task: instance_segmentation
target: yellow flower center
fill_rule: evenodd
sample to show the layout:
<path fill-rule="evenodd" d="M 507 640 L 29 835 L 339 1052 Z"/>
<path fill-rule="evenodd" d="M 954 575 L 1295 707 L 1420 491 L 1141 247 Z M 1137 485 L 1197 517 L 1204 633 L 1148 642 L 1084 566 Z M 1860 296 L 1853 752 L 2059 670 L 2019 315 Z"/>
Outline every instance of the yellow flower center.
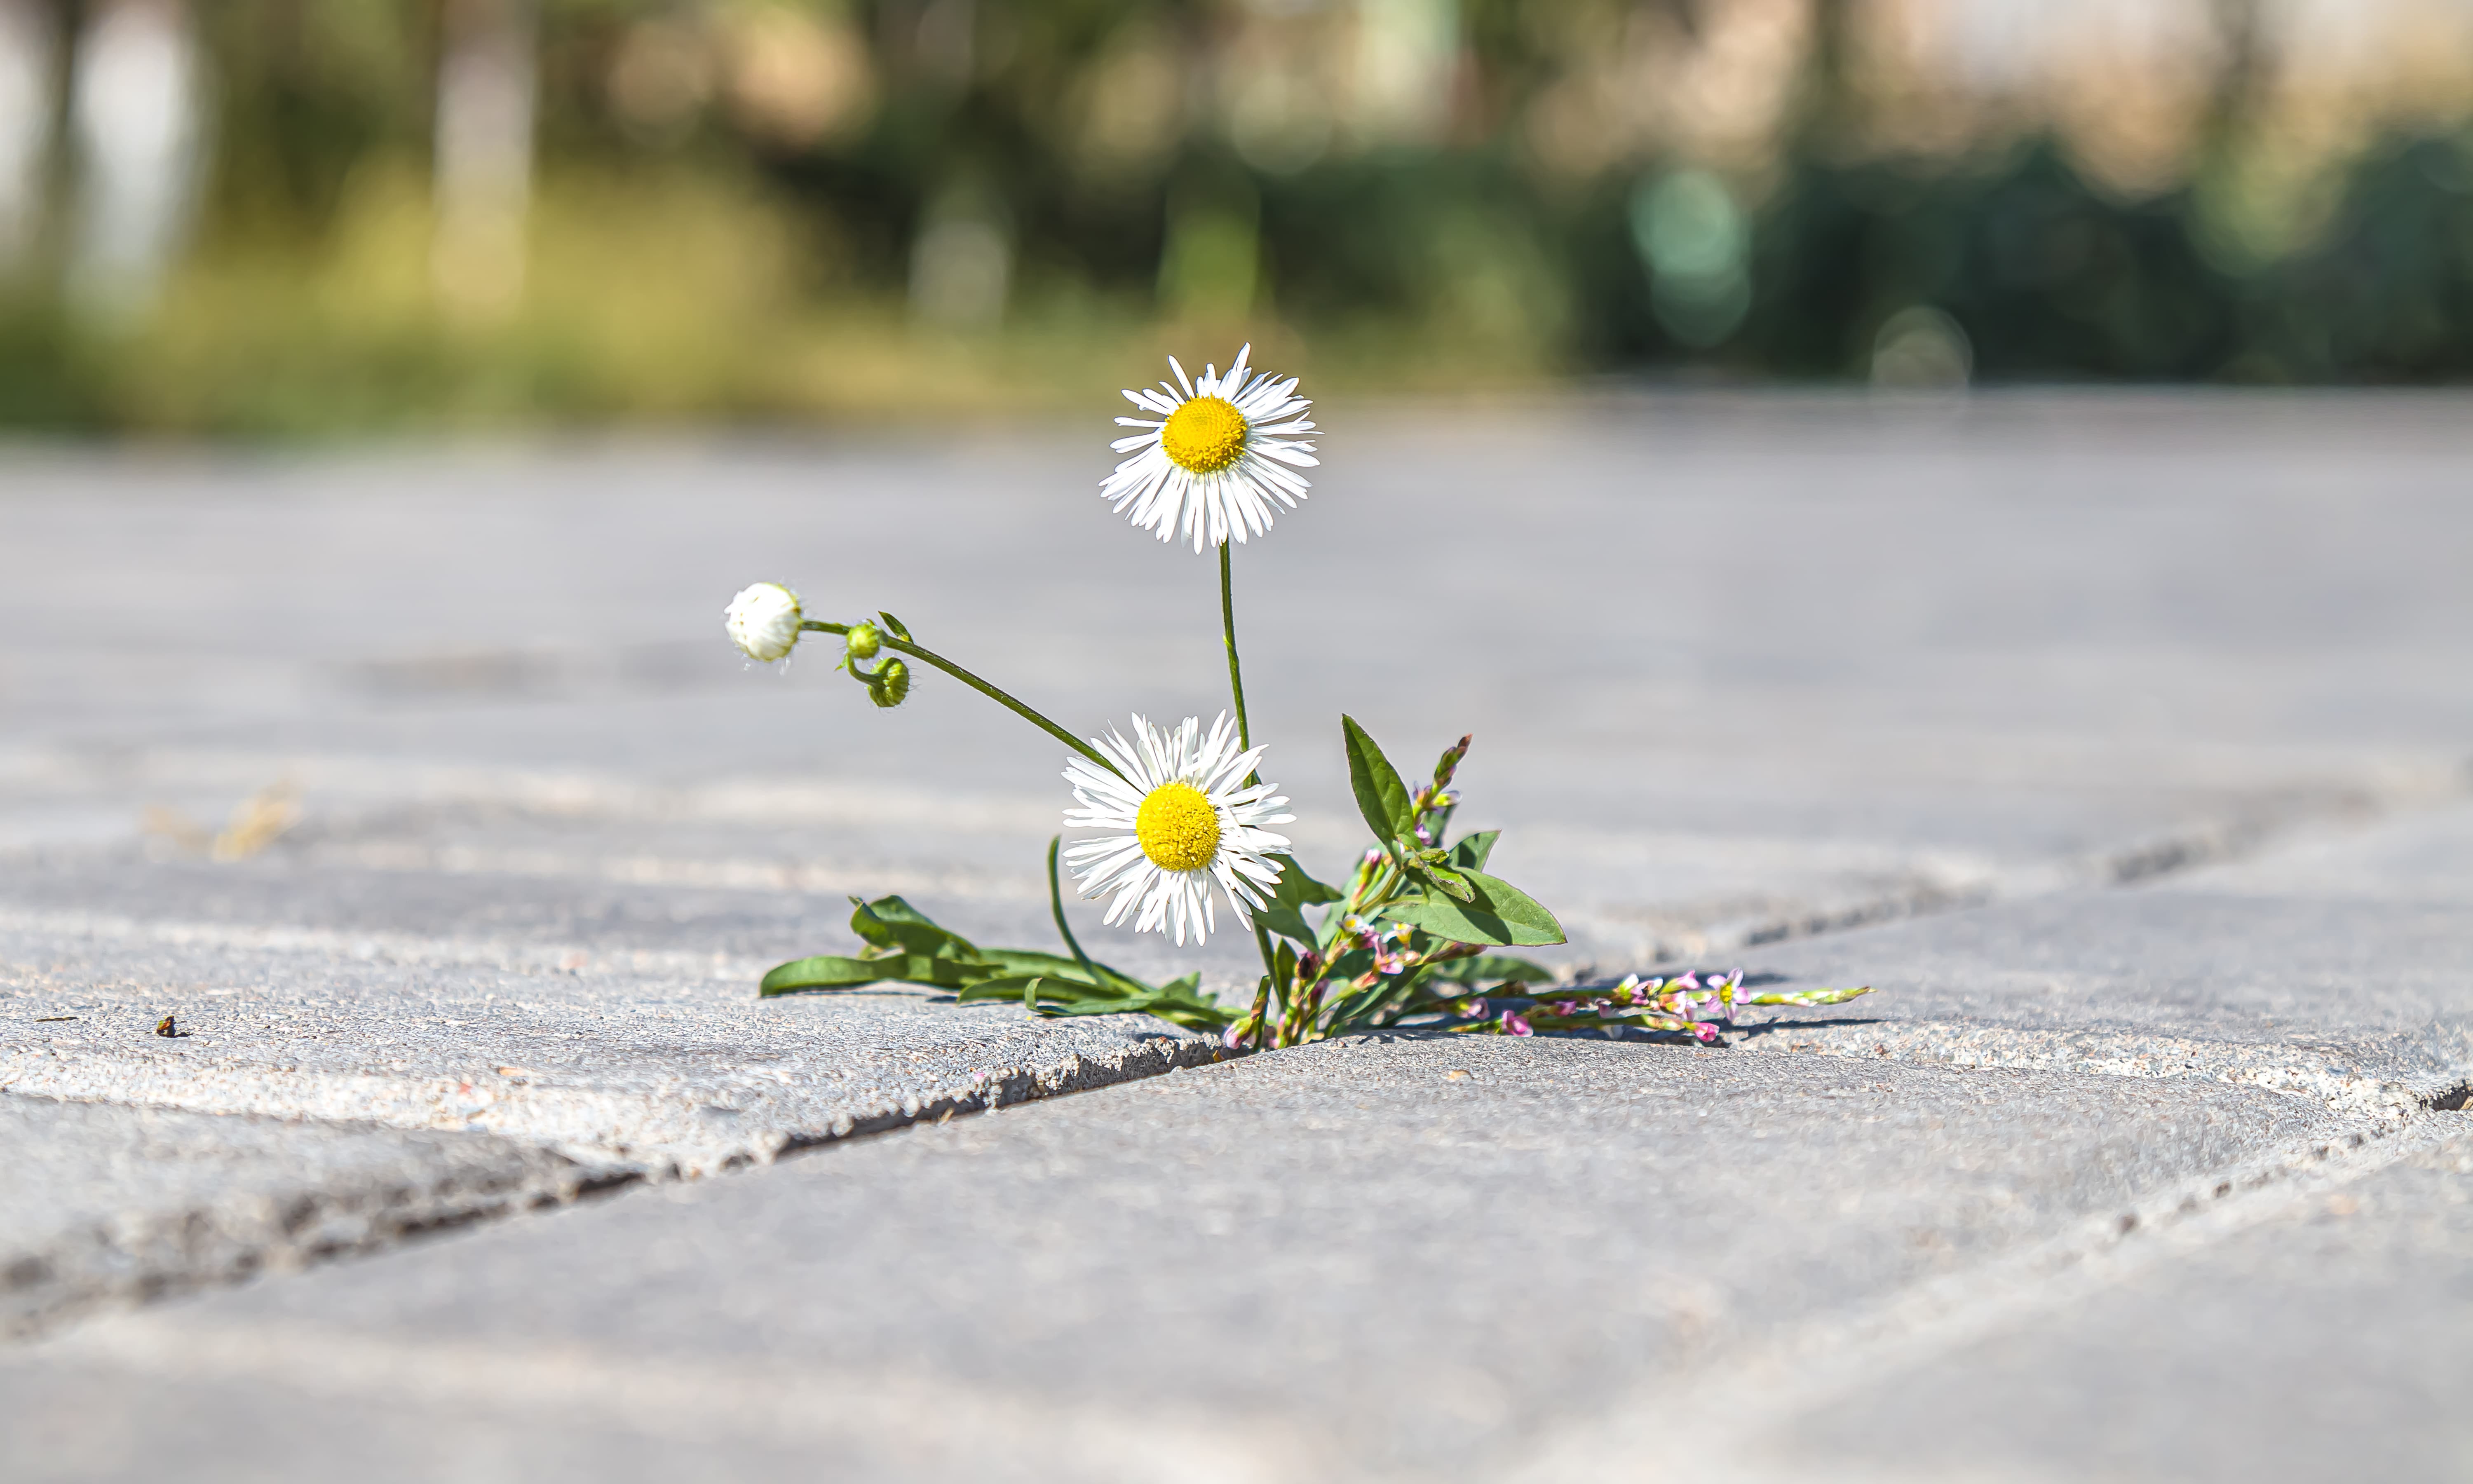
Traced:
<path fill-rule="evenodd" d="M 1201 791 L 1186 782 L 1170 782 L 1151 791 L 1138 809 L 1135 827 L 1138 842 L 1150 860 L 1166 871 L 1185 872 L 1207 868 L 1216 856 L 1221 831 L 1216 810 Z"/>
<path fill-rule="evenodd" d="M 1162 431 L 1162 448 L 1172 461 L 1188 471 L 1199 474 L 1216 473 L 1236 462 L 1246 447 L 1249 430 L 1246 420 L 1232 403 L 1217 396 L 1200 396 L 1186 401 L 1169 416 Z"/>

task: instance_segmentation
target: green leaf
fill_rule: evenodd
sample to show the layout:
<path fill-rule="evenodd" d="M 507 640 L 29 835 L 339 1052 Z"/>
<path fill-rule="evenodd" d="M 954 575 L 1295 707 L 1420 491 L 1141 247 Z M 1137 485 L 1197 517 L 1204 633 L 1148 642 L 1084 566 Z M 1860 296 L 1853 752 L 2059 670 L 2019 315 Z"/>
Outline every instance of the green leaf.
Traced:
<path fill-rule="evenodd" d="M 898 950 L 936 957 L 970 960 L 981 957 L 976 945 L 937 924 L 895 895 L 868 902 L 852 897 L 854 910 L 852 920 L 852 929 L 877 950 Z"/>
<path fill-rule="evenodd" d="M 1418 876 L 1449 897 L 1463 903 L 1473 903 L 1475 895 L 1474 888 L 1462 873 L 1442 866 L 1425 865 L 1416 869 Z"/>
<path fill-rule="evenodd" d="M 912 635 L 905 626 L 896 617 L 888 612 L 879 610 L 878 615 L 886 629 L 896 636 L 905 641 L 912 641 Z"/>
<path fill-rule="evenodd" d="M 1072 975 L 1032 974 L 987 978 L 967 987 L 957 997 L 964 1002 L 1017 998 L 1044 1017 L 1077 1017 L 1142 1012 L 1188 1028 L 1217 1030 L 1233 1018 L 1221 1005 L 1199 994 L 1199 975 L 1188 975 L 1162 987 L 1130 993 L 1092 985 L 1089 981 Z"/>
<path fill-rule="evenodd" d="M 1312 947 L 1317 940 L 1302 914 L 1302 908 L 1339 900 L 1342 894 L 1308 874 L 1292 856 L 1280 856 L 1281 874 L 1265 906 L 1255 915 L 1266 929 Z"/>
<path fill-rule="evenodd" d="M 1379 841 L 1412 832 L 1415 823 L 1411 798 L 1398 773 L 1376 743 L 1353 718 L 1343 714 L 1343 733 L 1353 790 L 1361 814 Z"/>
<path fill-rule="evenodd" d="M 799 991 L 847 989 L 881 982 L 913 983 L 958 991 L 972 980 L 972 967 L 952 959 L 897 953 L 876 958 L 817 956 L 785 963 L 767 972 L 759 986 L 759 995 L 766 997 Z"/>
<path fill-rule="evenodd" d="M 1324 904 L 1341 899 L 1341 892 L 1312 877 L 1290 856 L 1281 856 L 1285 863 L 1277 890 L 1280 899 L 1291 900 L 1300 905 Z"/>
<path fill-rule="evenodd" d="M 1508 883 L 1477 871 L 1462 873 L 1475 894 L 1468 903 L 1431 897 L 1391 904 L 1383 909 L 1386 916 L 1451 941 L 1501 945 L 1549 945 L 1567 942 L 1559 923 L 1547 909 Z"/>
<path fill-rule="evenodd" d="M 1501 831 L 1489 830 L 1465 836 L 1452 845 L 1449 851 L 1449 862 L 1454 869 L 1464 872 L 1483 870 Z"/>
<path fill-rule="evenodd" d="M 1074 960 L 1044 951 L 1004 948 L 981 949 L 981 962 L 989 965 L 991 973 L 1011 976 L 1033 974 L 1067 977 L 1096 985 L 1106 985 L 1111 981 L 1104 970 L 1096 974 L 1085 969 Z M 1151 987 L 1117 974 L 1116 978 L 1124 981 L 1119 990 L 1145 992 Z"/>

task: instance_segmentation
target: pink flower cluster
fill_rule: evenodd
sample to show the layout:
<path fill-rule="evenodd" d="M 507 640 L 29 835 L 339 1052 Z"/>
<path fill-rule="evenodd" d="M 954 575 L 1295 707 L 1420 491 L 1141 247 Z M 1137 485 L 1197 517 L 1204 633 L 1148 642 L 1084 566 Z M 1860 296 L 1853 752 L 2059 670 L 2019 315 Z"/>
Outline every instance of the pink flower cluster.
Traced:
<path fill-rule="evenodd" d="M 1676 977 L 1645 979 L 1635 974 L 1603 991 L 1536 1002 L 1525 1012 L 1507 1005 L 1490 1013 L 1486 999 L 1471 999 L 1457 1008 L 1475 1023 L 1468 1027 L 1516 1036 L 1534 1035 L 1541 1021 L 1549 1030 L 1627 1025 L 1686 1035 L 1704 1044 L 1717 1040 L 1720 1023 L 1732 1024 L 1738 1007 L 1749 1001 L 1741 993 L 1742 969 L 1722 975 L 1687 972 Z"/>

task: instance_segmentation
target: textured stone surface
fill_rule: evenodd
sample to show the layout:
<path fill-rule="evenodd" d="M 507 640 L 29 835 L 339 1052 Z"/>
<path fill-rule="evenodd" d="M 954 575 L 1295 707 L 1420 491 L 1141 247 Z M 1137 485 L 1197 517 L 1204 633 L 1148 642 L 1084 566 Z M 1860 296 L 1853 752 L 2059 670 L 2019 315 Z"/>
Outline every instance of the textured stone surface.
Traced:
<path fill-rule="evenodd" d="M 1790 985 L 1873 983 L 1884 992 L 1837 1008 L 1782 1013 L 1779 1026 L 1750 1035 L 1752 1045 L 1995 1065 L 2068 1066 L 2140 1076 L 2197 1075 L 2294 1089 L 2369 1113 L 2461 1105 L 2473 1073 L 2473 917 L 2461 884 L 2473 877 L 2473 809 L 2460 805 L 2347 833 L 2305 839 L 2250 860 L 2195 871 L 2127 891 L 2070 893 L 1755 950 L 1747 961 Z"/>
<path fill-rule="evenodd" d="M 772 1157 L 787 1146 L 1148 1074 L 1217 1055 L 1217 1045 L 1141 1016 L 1040 1020 L 1014 1004 L 957 1005 L 935 993 L 862 993 L 756 999 L 748 977 L 660 959 L 586 962 L 488 943 L 351 938 L 300 930 L 225 929 L 95 920 L 53 923 L 41 933 L 0 922 L 0 1088 L 45 1096 L 484 1132 L 539 1142 L 597 1171 L 689 1175 Z M 185 1034 L 170 1040 L 153 1032 L 166 1013 Z"/>
<path fill-rule="evenodd" d="M 2313 1163 L 2364 1128 L 2296 1097 L 2202 1084 L 1880 1065 L 1591 1041 L 1453 1039 L 1334 1044 L 1271 1055 L 847 1146 L 747 1178 L 645 1189 L 432 1248 L 99 1326 L 2 1361 L 7 1427 L 44 1413 L 43 1468 L 141 1471 L 159 1456 L 123 1433 L 132 1410 L 179 1419 L 233 1477 L 420 1476 L 393 1448 L 407 1430 L 492 1454 L 518 1411 L 539 1440 L 565 1436 L 622 1478 L 653 1478 L 665 1445 L 691 1436 L 701 1477 L 762 1477 L 787 1428 L 817 1471 L 889 1478 L 1003 1477 L 1334 1478 L 1499 1476 L 1564 1424 L 1693 1383 L 1736 1349 L 2060 1235 L 2116 1231 L 2124 1212 L 2227 1171 Z M 633 1464 L 610 1433 L 654 1440 Z M 372 1402 L 396 1420 L 364 1432 Z"/>
<path fill-rule="evenodd" d="M 0 1334 L 109 1302 L 140 1299 L 341 1253 L 377 1248 L 411 1234 L 575 1196 L 588 1183 L 584 1170 L 531 1145 L 486 1137 L 278 1122 L 0 1095 Z"/>
<path fill-rule="evenodd" d="M 2161 1229 L 2083 1254 L 2036 1281 L 1975 1282 L 1965 1304 L 1905 1303 L 1892 1322 L 1752 1361 L 1736 1373 L 1745 1388 L 1781 1387 L 1796 1399 L 1751 1426 L 1677 1434 L 1628 1417 L 1578 1423 L 1519 1473 L 1524 1484 L 1618 1477 L 1651 1456 L 1673 1477 L 1765 1484 L 1819 1477 L 1855 1480 L 2304 1480 L 2461 1477 L 2473 1449 L 2473 1416 L 2463 1404 L 2463 1377 L 2473 1343 L 2473 1120 L 2442 1112 L 2382 1147 L 2200 1210 L 2167 1214 Z M 1716 1403 L 1719 1386 L 1676 1396 L 1679 1407 Z"/>
<path fill-rule="evenodd" d="M 2362 1180 L 2312 1190 L 2266 1220 L 2180 1261 L 2153 1267 L 2077 1304 L 2032 1318 L 1912 1368 L 1879 1376 L 1857 1396 L 1799 1411 L 1742 1464 L 1767 1463 L 1777 1476 L 2087 1478 L 2159 1480 L 2456 1478 L 2473 1467 L 2473 1415 L 2464 1379 L 2473 1372 L 2473 1132 L 2458 1136 Z M 2464 1114 L 2436 1115 L 2461 1128 Z"/>
<path fill-rule="evenodd" d="M 1504 871 L 1568 911 L 1583 957 L 1613 966 L 1926 908 L 2104 880 L 2310 821 L 2457 787 L 2473 705 L 2457 679 L 2473 667 L 2473 517 L 2456 492 L 2465 437 L 2458 401 L 1985 397 L 1952 417 L 1834 399 L 1685 397 L 1435 417 L 1336 410 L 1315 498 L 1238 557 L 1254 719 L 1302 816 L 1294 835 L 1325 863 L 1355 844 L 1334 716 L 1353 708 L 1411 768 L 1470 729 L 1470 822 L 1507 826 Z M 128 851 L 149 803 L 212 827 L 250 792 L 293 776 L 308 817 L 267 859 L 309 880 L 335 867 L 528 876 L 587 891 L 607 880 L 837 895 L 948 883 L 972 930 L 1036 917 L 1038 854 L 1064 802 L 1054 747 L 941 677 L 923 677 L 909 706 L 879 714 L 820 658 L 748 675 L 718 637 L 718 607 L 752 575 L 788 577 L 832 613 L 892 608 L 926 637 L 1078 728 L 1222 704 L 1210 562 L 1126 528 L 1093 495 L 1108 460 L 1100 408 L 1088 433 L 915 443 L 670 443 L 359 457 L 19 457 L 0 496 L 12 533 L 0 571 L 0 842 L 60 853 Z M 1444 644 L 1334 664 L 1327 633 L 1389 633 L 1399 601 L 1373 563 L 1454 575 Z M 136 602 L 87 602 L 93 573 L 112 572 Z"/>
<path fill-rule="evenodd" d="M 2137 1254 L 2195 1255 L 2186 1321 L 2202 1337 L 2281 1304 L 2272 1355 L 2337 1358 L 2382 1388 L 2389 1470 L 2444 1472 L 2452 1434 L 2383 1332 L 2445 1358 L 2452 1257 L 2447 1170 L 2359 1178 L 2386 1235 L 2326 1244 L 2255 1214 L 2422 1145 L 2466 1070 L 2467 737 L 2473 737 L 2473 534 L 2461 399 L 2015 396 L 1924 413 L 1833 399 L 1671 397 L 1442 418 L 1347 415 L 1313 503 L 1237 556 L 1253 715 L 1312 862 L 1355 846 L 1333 716 L 1352 709 L 1411 768 L 1471 728 L 1467 824 L 1509 826 L 1499 866 L 1566 914 L 1574 967 L 1723 957 L 1796 982 L 1877 982 L 1883 994 L 1751 1040 L 1837 1059 L 1576 1041 L 1358 1044 L 1214 1067 L 854 1143 L 744 1179 L 662 1187 L 81 1328 L 0 1357 L 0 1425 L 14 1472 L 39 1478 L 1255 1478 L 1720 1476 L 1717 1470 L 2098 1473 L 2128 1455 L 2034 1396 L 2056 1376 L 2169 1376 L 2195 1448 L 2255 1423 L 2245 1351 L 2140 1331 L 2176 1294 Z M 983 940 L 1047 942 L 1040 853 L 1064 802 L 1053 747 L 936 676 L 886 715 L 811 653 L 785 674 L 744 673 L 717 636 L 720 603 L 752 577 L 787 577 L 836 616 L 880 608 L 1075 727 L 1217 709 L 1220 654 L 1209 562 L 1124 529 L 1091 495 L 1107 462 L 1099 435 L 1077 441 L 671 443 L 352 456 L 12 454 L 0 507 L 0 1088 L 185 1108 L 388 1122 L 347 1129 L 60 1106 L 84 1133 L 0 1142 L 0 1189 L 45 1187 L 59 1211 L 184 1211 L 204 1225 L 165 1283 L 384 1239 L 391 1221 L 516 1146 L 559 1177 L 718 1169 L 802 1142 L 1155 1071 L 1210 1051 L 1148 1022 L 1047 1024 L 911 993 L 757 1003 L 752 980 L 775 959 L 849 945 L 843 894 L 898 891 Z M 288 779 L 302 818 L 249 860 L 204 858 L 233 806 Z M 80 1185 L 78 1154 L 132 1119 L 196 1156 Z M 1193 951 L 1092 933 L 1128 969 L 1245 978 L 1241 940 Z M 1857 1435 L 1943 1426 L 1942 1391 L 1994 1421 L 1907 1454 Z M 1406 602 L 1440 636 L 1333 658 L 1329 633 L 1395 635 Z M 2359 1308 L 2283 1301 L 2318 1255 Z M 2255 1475 L 2327 1460 L 2223 1444 Z M 2087 1380 L 2142 1429 L 2173 1418 Z M 1752 1378 L 1810 1403 L 1799 1434 Z"/>
<path fill-rule="evenodd" d="M 2424 1107 L 2459 1095 L 2473 1065 L 2473 912 L 2431 905 L 2240 898 L 2182 893 L 2068 895 L 1756 951 L 1747 961 L 1792 983 L 1875 983 L 1883 992 L 1835 1009 L 1784 1011 L 1776 1027 L 1756 1026 L 1747 1042 L 1764 1048 L 1893 1056 L 1963 1065 L 2068 1066 L 2137 1076 L 2198 1075 L 2290 1089 L 2369 1113 Z"/>

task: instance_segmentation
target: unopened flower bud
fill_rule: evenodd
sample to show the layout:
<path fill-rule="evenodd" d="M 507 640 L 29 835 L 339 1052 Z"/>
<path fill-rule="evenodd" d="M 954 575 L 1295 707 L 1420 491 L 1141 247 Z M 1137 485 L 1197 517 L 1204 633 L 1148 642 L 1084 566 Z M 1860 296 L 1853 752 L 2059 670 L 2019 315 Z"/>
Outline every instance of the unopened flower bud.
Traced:
<path fill-rule="evenodd" d="M 880 631 L 873 624 L 861 623 L 852 627 L 846 636 L 847 651 L 852 658 L 864 660 L 874 658 L 879 652 L 881 637 Z"/>
<path fill-rule="evenodd" d="M 869 692 L 872 701 L 879 707 L 890 708 L 900 706 L 906 697 L 909 685 L 909 672 L 905 662 L 897 658 L 888 659 L 876 670 L 870 680 Z"/>
<path fill-rule="evenodd" d="M 1501 1025 L 1504 1032 L 1515 1037 L 1528 1037 L 1534 1034 L 1533 1029 L 1529 1022 L 1518 1013 L 1507 1011 L 1501 1015 Z"/>
<path fill-rule="evenodd" d="M 802 601 L 796 593 L 780 584 L 757 583 L 739 591 L 726 610 L 726 629 L 732 641 L 752 659 L 768 663 L 786 658 L 798 642 L 803 615 Z"/>

